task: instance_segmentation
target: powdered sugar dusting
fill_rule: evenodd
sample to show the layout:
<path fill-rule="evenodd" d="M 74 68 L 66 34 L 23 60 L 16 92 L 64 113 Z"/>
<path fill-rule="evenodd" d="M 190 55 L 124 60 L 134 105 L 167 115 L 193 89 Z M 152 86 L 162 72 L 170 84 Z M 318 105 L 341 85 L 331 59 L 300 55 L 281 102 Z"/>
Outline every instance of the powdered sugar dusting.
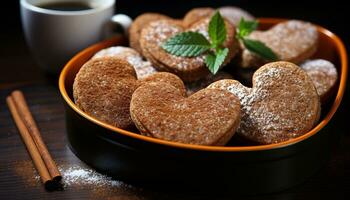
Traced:
<path fill-rule="evenodd" d="M 255 73 L 253 83 L 253 88 L 248 88 L 244 86 L 237 81 L 231 80 L 223 80 L 214 83 L 208 87 L 226 89 L 240 98 L 242 118 L 238 133 L 254 141 L 261 143 L 275 143 L 287 140 L 298 136 L 309 130 L 314 124 L 319 112 L 319 101 L 315 90 L 311 82 L 301 70 L 295 65 L 282 66 L 287 62 L 278 62 L 267 67 L 262 68 Z"/>
<path fill-rule="evenodd" d="M 149 53 L 160 62 L 169 67 L 177 70 L 184 71 L 196 68 L 204 67 L 204 56 L 199 56 L 191 58 L 182 57 L 169 54 L 164 51 L 161 46 L 167 39 L 183 31 L 184 31 L 184 27 L 183 27 L 177 22 L 173 20 L 158 20 L 160 21 L 155 21 L 149 24 L 147 28 L 144 29 L 142 35 L 145 40 L 144 46 L 141 43 L 141 46 L 145 47 Z M 158 57 L 162 59 L 158 60 Z"/>
<path fill-rule="evenodd" d="M 291 20 L 284 22 L 280 23 L 274 26 L 270 29 L 266 31 L 255 31 L 250 34 L 249 38 L 253 39 L 258 40 L 264 43 L 276 53 L 279 59 L 279 60 L 288 61 L 295 63 L 299 63 L 306 59 L 314 54 L 317 48 L 318 40 L 318 33 L 316 27 L 309 23 L 301 21 L 295 20 Z M 262 64 L 268 62 L 261 59 L 260 57 L 244 48 L 242 55 L 242 61 L 241 65 L 244 67 L 260 66 Z"/>
<path fill-rule="evenodd" d="M 114 46 L 116 47 L 111 47 L 101 50 L 95 54 L 92 58 L 93 59 L 103 57 L 107 57 L 112 56 L 110 57 L 115 57 L 127 60 L 134 68 L 136 72 L 138 79 L 141 79 L 146 77 L 158 71 L 152 66 L 152 65 L 149 61 L 145 61 L 139 53 L 133 49 L 128 47 L 118 46 Z"/>
<path fill-rule="evenodd" d="M 73 166 L 73 167 L 64 168 L 60 168 L 60 170 L 63 175 L 63 181 L 65 186 L 68 186 L 79 183 L 85 185 L 92 185 L 97 186 L 95 185 L 102 186 L 121 186 L 123 183 L 119 181 L 113 180 L 111 178 L 104 175 L 100 174 L 95 171 L 91 169 L 82 168 L 77 166 Z"/>
<path fill-rule="evenodd" d="M 119 187 L 121 186 L 126 187 L 124 186 L 131 187 L 122 182 L 117 180 L 113 180 L 112 178 L 105 175 L 99 173 L 92 169 L 83 167 L 77 165 L 67 166 L 63 165 L 65 166 L 59 166 L 59 171 L 61 172 L 62 176 L 62 183 L 64 187 L 78 186 L 79 187 Z M 40 176 L 36 174 L 35 179 L 40 182 Z"/>
<path fill-rule="evenodd" d="M 318 93 L 321 97 L 322 98 L 331 90 L 337 81 L 338 75 L 337 71 L 334 65 L 330 62 L 326 60 L 320 59 L 317 59 L 313 60 L 308 60 L 301 64 L 300 66 L 309 76 L 312 80 L 315 86 Z"/>
<path fill-rule="evenodd" d="M 313 60 L 308 60 L 304 62 L 299 66 L 306 71 L 319 71 L 327 74 L 331 76 L 337 76 L 337 71 L 334 65 L 330 62 L 326 60 L 320 59 L 317 59 Z"/>

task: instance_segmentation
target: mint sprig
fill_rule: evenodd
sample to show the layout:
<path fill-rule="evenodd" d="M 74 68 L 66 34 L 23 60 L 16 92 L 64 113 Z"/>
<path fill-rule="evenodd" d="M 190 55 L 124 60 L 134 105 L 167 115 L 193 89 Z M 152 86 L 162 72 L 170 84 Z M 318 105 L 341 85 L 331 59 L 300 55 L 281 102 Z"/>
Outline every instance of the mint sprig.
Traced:
<path fill-rule="evenodd" d="M 224 20 L 219 11 L 216 11 L 214 15 L 212 16 L 208 26 L 208 32 L 210 41 L 202 34 L 198 32 L 182 32 L 166 40 L 161 46 L 164 50 L 173 55 L 185 57 L 193 57 L 205 54 L 205 63 L 212 74 L 216 74 L 225 60 L 229 52 L 228 48 L 222 47 L 227 37 L 227 32 Z M 260 56 L 265 59 L 274 61 L 278 59 L 275 53 L 263 43 L 257 40 L 248 39 L 247 37 L 252 32 L 258 28 L 258 21 L 247 21 L 242 18 L 237 29 L 236 38 L 241 41 L 248 50 Z"/>
<path fill-rule="evenodd" d="M 255 30 L 257 29 L 258 25 L 258 21 L 254 20 L 255 21 L 247 21 L 243 19 L 245 18 L 241 18 L 237 31 L 236 38 L 241 41 L 248 50 L 267 60 L 269 60 L 274 61 L 278 59 L 277 55 L 268 47 L 263 43 L 261 41 L 249 39 L 246 37 Z"/>
<path fill-rule="evenodd" d="M 198 32 L 186 32 L 180 33 L 170 38 L 164 42 L 161 46 L 164 50 L 173 55 L 185 57 L 191 57 L 198 56 L 206 52 L 205 63 L 212 74 L 216 74 L 228 54 L 228 49 L 223 47 L 222 46 L 227 37 L 227 33 L 225 23 L 220 13 L 217 10 L 213 16 L 212 16 L 208 26 L 208 32 L 210 41 L 207 40 L 204 35 Z"/>

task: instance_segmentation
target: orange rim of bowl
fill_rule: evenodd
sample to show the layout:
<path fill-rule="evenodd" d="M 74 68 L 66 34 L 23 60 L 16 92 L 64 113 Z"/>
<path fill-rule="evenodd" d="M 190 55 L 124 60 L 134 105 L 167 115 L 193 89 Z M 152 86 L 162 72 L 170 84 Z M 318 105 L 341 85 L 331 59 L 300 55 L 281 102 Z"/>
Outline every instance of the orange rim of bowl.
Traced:
<path fill-rule="evenodd" d="M 329 111 L 323 120 L 318 123 L 318 125 L 308 132 L 298 137 L 283 142 L 271 144 L 250 146 L 211 146 L 188 144 L 163 140 L 142 135 L 113 126 L 101 121 L 87 114 L 77 107 L 67 93 L 65 86 L 65 82 L 69 68 L 85 54 L 99 49 L 107 43 L 112 45 L 112 41 L 105 41 L 91 46 L 85 49 L 73 57 L 65 66 L 61 72 L 59 79 L 59 89 L 61 94 L 68 105 L 77 113 L 88 120 L 98 125 L 115 132 L 133 138 L 157 144 L 180 148 L 195 150 L 206 151 L 228 152 L 249 151 L 255 151 L 270 150 L 285 147 L 302 141 L 312 136 L 322 129 L 331 119 L 340 105 L 346 87 L 347 71 L 347 67 L 348 63 L 346 50 L 344 44 L 338 36 L 330 31 L 320 26 L 316 25 L 318 31 L 323 33 L 332 39 L 333 43 L 335 43 L 336 49 L 340 57 L 341 71 L 339 86 L 335 99 Z M 260 23 L 273 24 L 287 20 L 288 19 L 272 18 L 259 18 Z"/>

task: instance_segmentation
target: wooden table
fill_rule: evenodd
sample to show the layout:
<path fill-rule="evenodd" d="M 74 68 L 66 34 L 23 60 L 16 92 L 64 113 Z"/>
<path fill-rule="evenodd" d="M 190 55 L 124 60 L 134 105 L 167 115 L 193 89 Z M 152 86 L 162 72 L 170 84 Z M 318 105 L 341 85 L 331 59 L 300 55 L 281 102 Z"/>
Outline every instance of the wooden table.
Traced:
<path fill-rule="evenodd" d="M 18 131 L 5 104 L 5 97 L 14 89 L 20 89 L 24 92 L 34 116 L 42 133 L 43 138 L 54 158 L 60 166 L 72 165 L 84 168 L 89 168 L 72 153 L 67 145 L 65 133 L 64 113 L 63 106 L 57 87 L 57 81 L 55 77 L 47 78 L 37 67 L 26 47 L 22 36 L 6 34 L 0 35 L 4 38 L 0 52 L 0 156 L 0 199 L 215 199 L 219 198 L 217 193 L 214 197 L 203 196 L 199 194 L 195 195 L 191 194 L 151 190 L 134 187 L 108 188 L 102 194 L 90 186 L 75 186 L 67 187 L 61 191 L 46 191 L 38 179 L 35 179 L 36 174 L 28 154 L 19 136 Z M 349 122 L 350 93 L 349 86 L 340 108 L 329 125 L 330 129 L 341 136 L 339 143 L 334 146 L 331 159 L 325 166 L 308 180 L 300 185 L 285 191 L 273 194 L 242 197 L 238 199 L 350 199 L 350 132 L 347 126 Z M 231 199 L 228 197 L 219 197 L 223 199 Z"/>

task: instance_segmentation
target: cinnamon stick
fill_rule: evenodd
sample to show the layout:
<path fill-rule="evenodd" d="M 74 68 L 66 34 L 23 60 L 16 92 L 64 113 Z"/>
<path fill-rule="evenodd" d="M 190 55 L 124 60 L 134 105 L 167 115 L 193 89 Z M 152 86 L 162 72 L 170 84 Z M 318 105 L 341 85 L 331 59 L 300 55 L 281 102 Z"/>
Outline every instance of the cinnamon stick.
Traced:
<path fill-rule="evenodd" d="M 6 100 L 8 106 L 15 122 L 18 128 L 20 134 L 26 146 L 29 153 L 38 172 L 44 185 L 47 185 L 52 180 L 48 170 L 32 138 L 27 128 L 22 120 L 18 111 L 15 105 L 13 98 L 9 95 Z"/>
<path fill-rule="evenodd" d="M 48 149 L 44 143 L 38 128 L 29 109 L 23 94 L 21 91 L 15 90 L 17 91 L 12 92 L 12 97 L 19 114 L 27 129 L 35 144 L 48 170 L 50 175 L 53 179 L 57 181 L 61 180 L 62 177 L 56 165 L 56 164 L 48 151 Z"/>

